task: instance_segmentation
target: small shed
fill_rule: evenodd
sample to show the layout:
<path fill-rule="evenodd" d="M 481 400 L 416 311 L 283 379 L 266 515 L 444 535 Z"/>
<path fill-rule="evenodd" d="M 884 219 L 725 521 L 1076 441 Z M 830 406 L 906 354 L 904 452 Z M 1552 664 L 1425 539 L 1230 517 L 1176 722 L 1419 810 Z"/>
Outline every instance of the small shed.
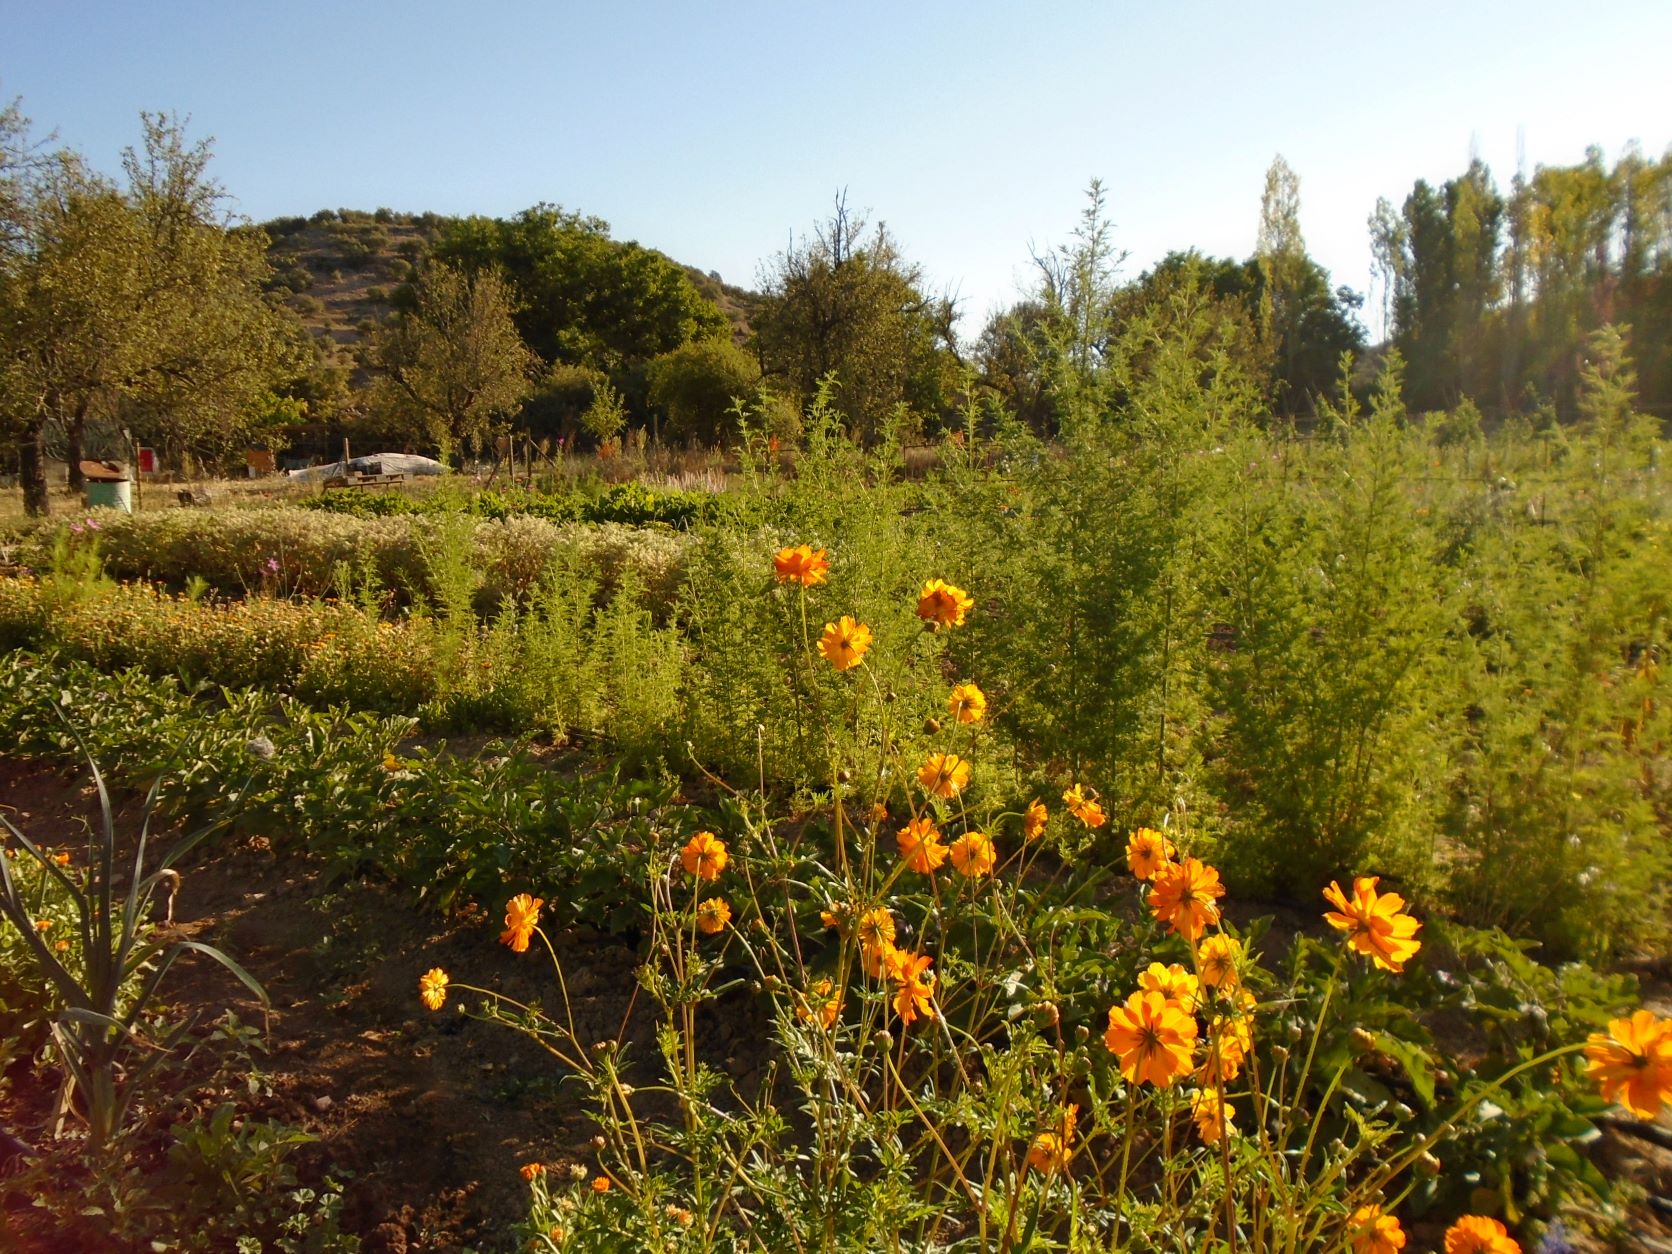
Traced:
<path fill-rule="evenodd" d="M 132 480 L 127 468 L 120 462 L 83 460 L 79 464 L 85 483 L 85 500 L 89 508 L 113 508 L 132 513 Z"/>

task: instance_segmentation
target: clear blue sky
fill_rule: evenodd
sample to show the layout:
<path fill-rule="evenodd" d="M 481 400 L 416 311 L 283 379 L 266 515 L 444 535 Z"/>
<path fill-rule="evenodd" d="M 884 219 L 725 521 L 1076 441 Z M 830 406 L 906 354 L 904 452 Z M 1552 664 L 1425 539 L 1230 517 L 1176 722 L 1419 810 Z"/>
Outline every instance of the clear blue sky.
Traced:
<path fill-rule="evenodd" d="M 1672 141 L 1672 4 L 1665 0 L 1491 3 L 1093 3 L 1062 0 L 905 4 L 719 0 L 598 3 L 203 3 L 0 0 L 0 95 L 19 96 L 34 121 L 112 172 L 143 108 L 191 114 L 193 135 L 216 138 L 214 172 L 252 219 L 346 207 L 506 215 L 544 199 L 608 219 L 615 232 L 752 287 L 770 256 L 827 212 L 836 188 L 888 225 L 934 286 L 960 295 L 969 337 L 1029 281 L 1029 250 L 1065 240 L 1092 175 L 1104 178 L 1129 276 L 1174 247 L 1245 257 L 1252 249 L 1264 170 L 1280 151 L 1300 175 L 1305 240 L 1336 281 L 1364 290 L 1370 271 L 1365 222 L 1379 194 L 1399 202 L 1418 176 L 1440 181 L 1461 171 L 1476 150 L 1506 187 L 1522 150 L 1527 166 L 1575 163 L 1593 142 L 1611 159 L 1633 138 L 1655 157 Z"/>

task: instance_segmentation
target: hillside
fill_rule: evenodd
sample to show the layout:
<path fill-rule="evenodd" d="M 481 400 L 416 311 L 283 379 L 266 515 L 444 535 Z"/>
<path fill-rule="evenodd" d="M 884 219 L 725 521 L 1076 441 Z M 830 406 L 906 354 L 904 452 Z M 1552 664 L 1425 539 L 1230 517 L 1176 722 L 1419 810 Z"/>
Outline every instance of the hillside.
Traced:
<path fill-rule="evenodd" d="M 404 284 L 415 275 L 434 239 L 449 220 L 433 213 L 411 215 L 380 208 L 373 212 L 325 209 L 307 217 L 278 218 L 259 225 L 271 240 L 268 252 L 274 273 L 269 285 L 299 316 L 322 350 L 321 365 L 341 369 L 355 388 L 368 378 L 360 351 L 372 330 L 395 310 Z M 733 338 L 743 344 L 751 333 L 751 321 L 762 299 L 757 293 L 724 282 L 719 275 L 677 262 L 701 294 L 715 304 L 731 323 Z"/>

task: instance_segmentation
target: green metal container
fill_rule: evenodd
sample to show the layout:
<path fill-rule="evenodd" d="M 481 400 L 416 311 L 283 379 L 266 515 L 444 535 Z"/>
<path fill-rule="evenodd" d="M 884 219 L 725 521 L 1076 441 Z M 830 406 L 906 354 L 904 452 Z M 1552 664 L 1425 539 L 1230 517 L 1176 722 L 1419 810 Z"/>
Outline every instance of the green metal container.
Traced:
<path fill-rule="evenodd" d="M 126 513 L 132 513 L 132 482 L 128 480 L 89 480 L 85 484 L 85 498 L 88 508 L 114 508 Z"/>

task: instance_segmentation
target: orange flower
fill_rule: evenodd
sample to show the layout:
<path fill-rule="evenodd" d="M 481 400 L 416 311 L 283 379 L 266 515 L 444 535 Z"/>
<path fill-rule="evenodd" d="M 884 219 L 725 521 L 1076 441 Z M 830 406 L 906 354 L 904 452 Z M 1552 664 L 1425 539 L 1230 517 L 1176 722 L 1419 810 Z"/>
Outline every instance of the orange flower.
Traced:
<path fill-rule="evenodd" d="M 1035 798 L 1028 805 L 1023 816 L 1023 831 L 1024 839 L 1030 842 L 1039 838 L 1045 831 L 1049 817 L 1048 811 L 1044 804 Z"/>
<path fill-rule="evenodd" d="M 34 920 L 34 927 L 37 932 L 43 933 L 50 929 L 52 925 L 52 920 L 44 918 Z"/>
<path fill-rule="evenodd" d="M 888 807 L 880 801 L 872 805 L 869 814 L 870 819 L 873 824 L 880 824 L 887 821 L 889 817 Z"/>
<path fill-rule="evenodd" d="M 1214 901 L 1225 893 L 1217 870 L 1192 857 L 1181 863 L 1165 863 L 1153 879 L 1149 902 L 1155 917 L 1188 941 L 1194 942 L 1209 924 L 1218 924 L 1220 911 Z"/>
<path fill-rule="evenodd" d="M 1378 877 L 1361 877 L 1354 880 L 1352 899 L 1348 899 L 1335 881 L 1324 892 L 1325 899 L 1337 908 L 1324 916 L 1332 926 L 1346 933 L 1349 948 L 1371 959 L 1377 967 L 1399 974 L 1405 964 L 1422 946 L 1415 936 L 1421 925 L 1417 920 L 1400 912 L 1405 904 L 1404 898 L 1394 893 L 1377 894 Z"/>
<path fill-rule="evenodd" d="M 817 646 L 820 654 L 839 672 L 850 670 L 859 665 L 872 640 L 872 633 L 870 628 L 848 616 L 842 616 L 838 623 L 827 623 Z"/>
<path fill-rule="evenodd" d="M 612 1183 L 609 1177 L 601 1175 L 592 1179 L 590 1187 L 594 1193 L 601 1194 L 607 1193 L 612 1188 Z"/>
<path fill-rule="evenodd" d="M 991 873 L 996 863 L 996 851 L 992 841 L 985 834 L 978 832 L 968 832 L 954 841 L 950 847 L 951 860 L 957 872 L 968 878 L 978 879 Z"/>
<path fill-rule="evenodd" d="M 1509 1236 L 1504 1224 L 1493 1218 L 1471 1215 L 1462 1217 L 1445 1231 L 1444 1238 L 1444 1254 L 1521 1254 L 1521 1245 Z"/>
<path fill-rule="evenodd" d="M 1221 933 L 1216 933 L 1203 941 L 1198 951 L 1197 958 L 1201 982 L 1211 988 L 1220 988 L 1226 991 L 1236 988 L 1240 980 L 1239 965 L 1242 959 L 1242 946 L 1238 941 Z"/>
<path fill-rule="evenodd" d="M 1099 828 L 1106 823 L 1107 818 L 1093 791 L 1077 784 L 1062 794 L 1063 801 L 1078 820 L 1091 829 Z"/>
<path fill-rule="evenodd" d="M 681 861 L 686 872 L 703 880 L 714 881 L 723 871 L 730 859 L 725 842 L 709 831 L 698 831 L 681 849 Z"/>
<path fill-rule="evenodd" d="M 896 926 L 890 912 L 886 908 L 878 906 L 867 910 L 860 915 L 857 930 L 858 939 L 862 945 L 892 944 L 896 937 Z"/>
<path fill-rule="evenodd" d="M 921 874 L 929 874 L 943 865 L 948 856 L 948 850 L 941 842 L 941 834 L 927 817 L 913 819 L 897 833 L 898 850 L 909 869 Z"/>
<path fill-rule="evenodd" d="M 1206 1057 L 1201 1070 L 1201 1083 L 1228 1082 L 1236 1078 L 1252 1047 L 1252 1013 L 1258 1002 L 1247 990 L 1239 990 L 1232 996 L 1230 1013 L 1215 1014 L 1208 1023 Z"/>
<path fill-rule="evenodd" d="M 797 582 L 806 587 L 811 587 L 825 581 L 829 568 L 825 549 L 813 550 L 807 543 L 797 546 L 784 548 L 775 555 L 774 564 L 776 578 L 780 583 Z"/>
<path fill-rule="evenodd" d="M 71 855 L 68 851 L 56 853 L 52 857 L 52 861 L 57 865 L 61 867 L 70 865 L 71 859 Z"/>
<path fill-rule="evenodd" d="M 1130 995 L 1125 1005 L 1111 1008 L 1104 1040 L 1108 1048 L 1119 1057 L 1122 1074 L 1131 1083 L 1149 1082 L 1162 1087 L 1189 1071 L 1198 1031 L 1195 1019 L 1177 1003 L 1156 992 L 1139 990 Z"/>
<path fill-rule="evenodd" d="M 931 755 L 917 773 L 922 787 L 930 794 L 943 798 L 951 798 L 964 789 L 969 781 L 971 770 L 969 762 L 958 755 L 937 753 Z"/>
<path fill-rule="evenodd" d="M 1235 1131 L 1233 1124 L 1236 1109 L 1224 1100 L 1222 1093 L 1213 1087 L 1198 1091 L 1192 1098 L 1191 1113 L 1196 1122 L 1200 1139 L 1206 1144 L 1216 1144 L 1226 1132 Z"/>
<path fill-rule="evenodd" d="M 1645 1009 L 1639 1009 L 1628 1018 L 1609 1021 L 1609 1034 L 1595 1033 L 1589 1036 L 1585 1050 L 1588 1076 L 1599 1083 L 1605 1101 L 1619 1101 L 1641 1119 L 1655 1120 L 1662 1104 L 1672 1103 L 1672 1021 L 1664 1020 Z"/>
<path fill-rule="evenodd" d="M 501 942 L 508 944 L 513 952 L 520 953 L 526 952 L 529 947 L 531 937 L 537 925 L 540 907 L 544 904 L 543 899 L 535 898 L 525 892 L 513 897 L 508 903 L 505 917 L 506 929 L 500 935 Z"/>
<path fill-rule="evenodd" d="M 867 975 L 873 979 L 884 979 L 899 963 L 903 955 L 890 940 L 877 939 L 869 942 L 861 940 L 860 949 L 861 964 Z"/>
<path fill-rule="evenodd" d="M 1134 876 L 1142 881 L 1150 880 L 1164 864 L 1170 861 L 1176 854 L 1176 849 L 1163 833 L 1146 827 L 1140 827 L 1131 837 L 1127 846 L 1127 859 L 1129 868 Z"/>
<path fill-rule="evenodd" d="M 545 1174 L 546 1170 L 545 1166 L 539 1162 L 530 1162 L 522 1165 L 519 1169 L 520 1176 L 526 1181 L 531 1182 L 538 1177 Z"/>
<path fill-rule="evenodd" d="M 897 986 L 893 1004 L 903 1023 L 909 1027 L 919 1016 L 934 1017 L 932 1002 L 934 991 L 934 975 L 926 969 L 933 963 L 928 955 L 913 955 L 901 953 L 892 965 L 890 976 Z"/>
<path fill-rule="evenodd" d="M 420 977 L 419 984 L 421 1000 L 426 1007 L 432 1011 L 439 1011 L 445 1003 L 449 978 L 444 970 L 438 967 L 430 970 Z"/>
<path fill-rule="evenodd" d="M 825 1029 L 831 1028 L 839 1017 L 843 1008 L 843 1001 L 831 980 L 827 978 L 816 982 L 797 1006 L 796 1013 L 798 1020 L 805 1022 L 816 1018 Z"/>
<path fill-rule="evenodd" d="M 955 686 L 951 691 L 948 703 L 948 714 L 960 724 L 973 724 L 981 721 L 985 714 L 987 706 L 986 696 L 975 683 L 962 683 Z"/>
<path fill-rule="evenodd" d="M 1379 1205 L 1366 1205 L 1354 1211 L 1348 1220 L 1348 1233 L 1353 1254 L 1394 1254 L 1405 1247 L 1406 1237 L 1396 1217 L 1385 1214 Z"/>
<path fill-rule="evenodd" d="M 1139 977 L 1139 990 L 1146 992 L 1153 991 L 1189 1010 L 1195 1010 L 1199 983 L 1196 976 L 1179 964 L 1175 963 L 1164 966 L 1158 962 L 1152 962 Z"/>
<path fill-rule="evenodd" d="M 1052 1174 L 1065 1170 L 1074 1152 L 1073 1140 L 1076 1128 L 1078 1106 L 1072 1104 L 1064 1108 L 1054 1128 L 1040 1132 L 1031 1143 L 1025 1159 L 1029 1167 L 1047 1174 Z"/>
<path fill-rule="evenodd" d="M 383 770 L 390 773 L 397 773 L 403 769 L 400 759 L 391 751 L 386 751 L 381 766 Z"/>
<path fill-rule="evenodd" d="M 60 953 L 64 953 L 69 951 L 71 947 L 70 942 L 64 939 L 60 939 L 54 943 L 54 950 Z"/>
<path fill-rule="evenodd" d="M 931 579 L 923 585 L 916 611 L 918 616 L 937 628 L 957 627 L 964 625 L 966 613 L 973 607 L 973 601 L 964 590 L 948 584 L 939 579 Z"/>
<path fill-rule="evenodd" d="M 705 899 L 698 907 L 696 913 L 696 926 L 702 933 L 712 935 L 721 932 L 731 920 L 732 912 L 728 902 L 723 897 Z"/>

